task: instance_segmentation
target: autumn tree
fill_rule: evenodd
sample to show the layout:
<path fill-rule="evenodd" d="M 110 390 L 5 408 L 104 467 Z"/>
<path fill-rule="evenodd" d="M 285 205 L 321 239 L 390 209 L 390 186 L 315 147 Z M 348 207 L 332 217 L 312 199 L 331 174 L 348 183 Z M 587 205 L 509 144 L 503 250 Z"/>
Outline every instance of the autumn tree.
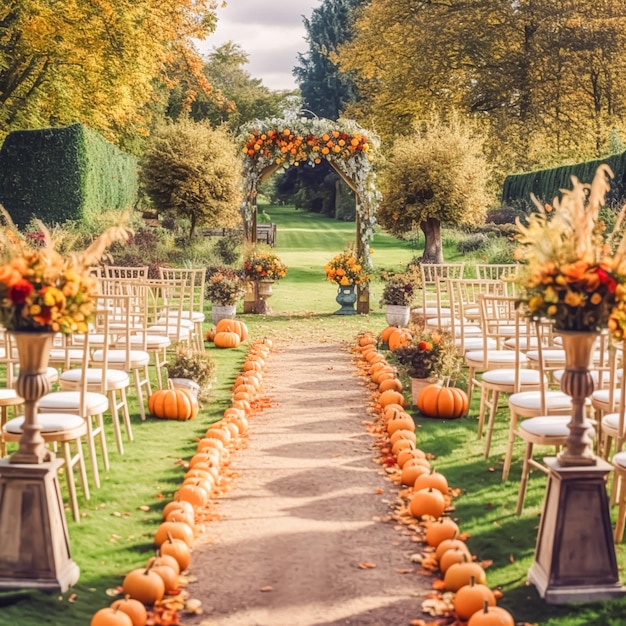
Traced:
<path fill-rule="evenodd" d="M 215 24 L 215 0 L 82 0 L 64 3 L 41 0 L 9 0 L 0 6 L 0 137 L 11 130 L 83 122 L 117 142 L 138 134 L 147 134 L 157 111 L 154 106 L 161 85 L 177 81 L 171 67 L 183 63 L 197 78 L 196 88 L 210 93 L 210 85 L 201 72 L 202 63 L 194 48 L 194 39 L 203 39 L 213 31 Z"/>
<path fill-rule="evenodd" d="M 423 2 L 419 0 L 370 0 L 355 24 L 353 39 L 339 50 L 340 68 L 353 73 L 361 99 L 347 108 L 363 125 L 374 125 L 386 139 L 407 132 L 413 122 L 435 106 L 442 111 L 457 109 L 472 115 L 488 135 L 489 158 L 503 170 L 551 165 L 556 162 L 604 154 L 611 129 L 624 130 L 623 113 L 626 103 L 626 5 L 618 0 L 471 0 L 450 0 L 446 2 Z"/>
<path fill-rule="evenodd" d="M 187 119 L 160 127 L 152 137 L 143 158 L 140 174 L 141 185 L 155 207 L 164 214 L 189 220 L 189 239 L 193 236 L 198 225 L 214 227 L 232 227 L 240 221 L 239 210 L 241 199 L 240 185 L 242 173 L 239 152 L 233 140 L 224 128 L 212 129 L 207 122 L 196 123 Z"/>
<path fill-rule="evenodd" d="M 487 193 L 489 171 L 487 163 L 482 151 L 482 139 L 469 124 L 463 122 L 460 117 L 453 115 L 450 122 L 445 123 L 434 117 L 420 124 L 419 129 L 408 135 L 396 138 L 386 159 L 379 183 L 383 198 L 377 214 L 378 221 L 385 230 L 398 237 L 405 237 L 419 227 L 425 235 L 424 263 L 443 263 L 441 225 L 475 225 L 484 220 L 490 198 Z"/>

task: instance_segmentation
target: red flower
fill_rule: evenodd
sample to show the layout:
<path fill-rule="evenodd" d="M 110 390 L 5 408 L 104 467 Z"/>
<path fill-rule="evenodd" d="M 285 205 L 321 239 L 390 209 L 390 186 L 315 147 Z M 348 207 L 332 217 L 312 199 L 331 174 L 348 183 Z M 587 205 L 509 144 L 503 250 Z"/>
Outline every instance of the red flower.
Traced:
<path fill-rule="evenodd" d="M 8 289 L 8 298 L 13 302 L 17 304 L 23 304 L 32 293 L 34 289 L 33 285 L 26 279 L 21 279 Z"/>
<path fill-rule="evenodd" d="M 418 344 L 418 347 L 423 350 L 428 350 L 429 348 L 429 346 L 427 342 L 423 341 Z"/>
<path fill-rule="evenodd" d="M 602 268 L 598 268 L 597 272 L 600 283 L 607 285 L 608 293 L 615 293 L 618 284 L 616 280 Z"/>

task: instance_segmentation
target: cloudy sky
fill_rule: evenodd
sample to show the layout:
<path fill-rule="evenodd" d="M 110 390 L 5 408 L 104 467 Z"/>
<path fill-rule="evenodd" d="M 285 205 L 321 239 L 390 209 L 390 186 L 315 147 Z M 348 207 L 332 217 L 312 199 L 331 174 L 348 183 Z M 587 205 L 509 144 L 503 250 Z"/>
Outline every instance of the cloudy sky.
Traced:
<path fill-rule="evenodd" d="M 228 6 L 218 9 L 218 26 L 216 32 L 204 42 L 199 45 L 200 51 L 204 54 L 228 41 L 238 43 L 249 56 L 249 64 L 246 68 L 252 77 L 262 79 L 264 85 L 271 89 L 292 89 L 296 87 L 291 71 L 297 63 L 297 52 L 305 53 L 308 48 L 305 38 L 305 31 L 302 21 L 302 15 L 310 17 L 312 8 L 318 6 L 320 0 L 228 0 Z"/>

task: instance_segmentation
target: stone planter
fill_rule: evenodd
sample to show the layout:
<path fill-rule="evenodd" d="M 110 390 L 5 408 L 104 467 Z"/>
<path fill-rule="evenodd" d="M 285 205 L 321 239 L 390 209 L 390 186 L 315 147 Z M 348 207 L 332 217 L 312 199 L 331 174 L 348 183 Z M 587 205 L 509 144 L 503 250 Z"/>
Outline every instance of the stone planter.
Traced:
<path fill-rule="evenodd" d="M 258 295 L 264 299 L 266 299 L 272 296 L 272 290 L 273 280 L 260 280 L 258 283 Z"/>
<path fill-rule="evenodd" d="M 194 381 L 190 379 L 182 378 L 169 378 L 169 385 L 174 389 L 183 389 L 192 393 L 197 399 L 200 393 L 200 388 L 198 384 Z"/>
<path fill-rule="evenodd" d="M 410 317 L 410 306 L 394 305 L 387 304 L 386 307 L 386 320 L 389 326 L 407 327 Z"/>
<path fill-rule="evenodd" d="M 336 297 L 336 302 L 342 307 L 333 314 L 337 315 L 356 315 L 357 313 L 355 306 L 357 299 L 357 295 L 355 291 L 355 284 L 349 285 L 340 285 L 338 288 L 338 293 Z"/>
<path fill-rule="evenodd" d="M 215 326 L 221 319 L 234 319 L 236 315 L 236 305 L 221 305 L 213 304 L 211 310 L 212 322 Z"/>

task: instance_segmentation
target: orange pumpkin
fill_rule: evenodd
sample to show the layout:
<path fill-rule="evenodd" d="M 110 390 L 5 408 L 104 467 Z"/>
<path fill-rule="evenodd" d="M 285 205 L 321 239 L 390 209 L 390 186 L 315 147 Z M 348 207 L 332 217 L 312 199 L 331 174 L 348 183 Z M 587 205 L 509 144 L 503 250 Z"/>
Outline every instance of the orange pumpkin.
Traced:
<path fill-rule="evenodd" d="M 169 389 L 155 391 L 148 399 L 148 407 L 151 414 L 158 418 L 167 419 L 186 420 L 195 418 L 198 412 L 198 404 L 194 395 L 185 389 Z"/>
<path fill-rule="evenodd" d="M 201 480 L 199 478 L 196 484 L 188 483 L 181 486 L 175 495 L 178 500 L 183 500 L 188 501 L 196 508 L 205 507 L 209 500 L 210 494 L 201 484 Z"/>
<path fill-rule="evenodd" d="M 178 576 L 180 572 L 180 566 L 178 562 L 174 557 L 170 555 L 158 554 L 159 555 L 150 558 L 147 563 L 146 566 L 151 568 L 155 566 L 167 566 L 174 570 Z"/>
<path fill-rule="evenodd" d="M 471 562 L 465 551 L 459 548 L 455 548 L 446 551 L 441 558 L 439 562 L 439 567 L 442 573 L 446 574 L 445 573 L 453 564 Z"/>
<path fill-rule="evenodd" d="M 405 464 L 411 460 L 416 459 L 425 459 L 425 453 L 418 449 L 405 449 L 399 453 L 397 458 L 397 462 L 400 468 L 403 468 Z M 394 435 L 398 432 L 405 432 L 403 431 L 395 431 Z"/>
<path fill-rule="evenodd" d="M 429 546 L 436 547 L 443 541 L 447 539 L 452 539 L 458 535 L 460 531 L 458 526 L 454 521 L 449 518 L 444 518 L 429 525 L 426 531 L 426 541 Z"/>
<path fill-rule="evenodd" d="M 170 536 L 174 539 L 182 539 L 189 547 L 192 543 L 194 538 L 193 531 L 189 525 L 183 522 L 177 522 L 167 521 L 160 524 L 155 534 L 154 542 L 157 546 L 161 546 Z"/>
<path fill-rule="evenodd" d="M 401 439 L 395 442 L 392 446 L 392 454 L 397 457 L 400 451 L 404 449 L 411 449 L 416 447 L 414 442 L 410 440 L 405 439 Z"/>
<path fill-rule="evenodd" d="M 365 332 L 359 336 L 358 341 L 359 346 L 364 347 L 368 345 L 376 345 L 376 340 L 373 334 L 369 332 Z"/>
<path fill-rule="evenodd" d="M 127 598 L 114 601 L 110 608 L 123 612 L 129 617 L 132 623 L 132 626 L 146 626 L 147 620 L 147 612 L 144 604 L 137 600 L 127 597 Z"/>
<path fill-rule="evenodd" d="M 178 575 L 172 568 L 166 565 L 153 565 L 152 570 L 160 576 L 163 580 L 165 588 L 165 593 L 178 589 L 179 586 Z"/>
<path fill-rule="evenodd" d="M 411 441 L 416 444 L 416 435 L 414 431 L 400 429 L 394 432 L 390 437 L 390 442 L 394 445 L 398 440 L 405 439 Z"/>
<path fill-rule="evenodd" d="M 414 517 L 418 517 L 428 516 L 438 518 L 443 514 L 446 505 L 445 500 L 441 492 L 435 489 L 429 488 L 420 490 L 414 493 L 409 504 L 409 511 Z"/>
<path fill-rule="evenodd" d="M 406 485 L 412 486 L 421 475 L 429 473 L 429 468 L 422 465 L 415 464 L 409 463 L 405 463 L 402 468 L 401 477 L 401 482 Z"/>
<path fill-rule="evenodd" d="M 415 430 L 415 424 L 411 416 L 405 412 L 400 413 L 396 413 L 387 423 L 387 432 L 390 436 L 398 430 Z"/>
<path fill-rule="evenodd" d="M 204 333 L 204 338 L 206 342 L 213 342 L 214 340 L 215 335 L 216 331 L 215 327 L 212 327 Z"/>
<path fill-rule="evenodd" d="M 461 619 L 466 620 L 476 613 L 484 609 L 485 604 L 492 607 L 496 605 L 496 600 L 492 591 L 485 585 L 476 583 L 473 577 L 468 585 L 464 586 L 459 589 L 455 595 L 453 602 L 456 613 Z"/>
<path fill-rule="evenodd" d="M 153 604 L 163 598 L 165 591 L 165 586 L 161 577 L 149 568 L 141 568 L 130 571 L 124 579 L 122 586 L 124 594 L 145 604 Z"/>
<path fill-rule="evenodd" d="M 389 349 L 393 351 L 399 348 L 407 346 L 410 342 L 412 338 L 411 333 L 407 329 L 403 328 L 396 328 L 395 331 L 390 334 L 388 341 Z"/>
<path fill-rule="evenodd" d="M 431 417 L 445 419 L 453 419 L 461 417 L 467 414 L 469 406 L 468 398 L 466 393 L 458 388 L 450 387 L 444 387 L 439 384 L 429 385 L 422 389 L 418 397 L 417 406 L 420 412 L 427 417 Z"/>
<path fill-rule="evenodd" d="M 134 626 L 130 616 L 120 609 L 110 607 L 101 609 L 94 614 L 90 623 L 90 626 Z"/>
<path fill-rule="evenodd" d="M 439 561 L 447 550 L 455 549 L 459 549 L 464 550 L 467 554 L 468 558 L 471 560 L 471 554 L 466 544 L 462 541 L 453 537 L 453 538 L 444 540 L 438 544 L 435 554 L 435 559 Z"/>
<path fill-rule="evenodd" d="M 379 391 L 383 392 L 390 389 L 401 392 L 403 388 L 401 381 L 396 378 L 395 373 L 392 377 L 384 379 L 379 382 Z"/>
<path fill-rule="evenodd" d="M 175 538 L 170 535 L 165 542 L 161 544 L 160 549 L 162 555 L 169 555 L 176 559 L 180 567 L 180 570 L 183 571 L 187 569 L 189 565 L 191 556 L 190 553 L 190 548 L 184 540 Z"/>
<path fill-rule="evenodd" d="M 232 436 L 231 432 L 227 429 L 220 426 L 213 426 L 208 429 L 205 434 L 203 438 L 212 438 L 220 440 L 224 445 L 228 444 L 232 440 Z"/>
<path fill-rule="evenodd" d="M 381 331 L 380 336 L 381 341 L 388 344 L 391 334 L 395 332 L 399 328 L 396 326 L 388 326 Z"/>
<path fill-rule="evenodd" d="M 183 501 L 172 501 L 165 505 L 162 515 L 165 520 L 171 512 L 180 512 L 187 513 L 193 515 L 194 511 L 193 506 L 189 502 Z"/>
<path fill-rule="evenodd" d="M 497 606 L 491 607 L 486 603 L 482 610 L 472 615 L 470 618 L 467 626 L 514 626 L 514 619 L 508 611 Z"/>
<path fill-rule="evenodd" d="M 248 330 L 246 325 L 243 321 L 227 319 L 222 319 L 217 323 L 216 328 L 216 333 L 225 332 L 235 332 L 240 338 L 241 342 L 245 341 L 248 335 Z"/>
<path fill-rule="evenodd" d="M 226 349 L 231 348 L 236 348 L 240 345 L 241 341 L 240 337 L 237 333 L 230 331 L 223 331 L 215 333 L 214 341 L 214 345 L 218 348 L 222 348 Z"/>
<path fill-rule="evenodd" d="M 484 585 L 486 582 L 486 576 L 482 567 L 476 563 L 472 562 L 465 562 L 452 564 L 447 570 L 444 577 L 444 589 L 448 591 L 457 591 L 462 587 L 470 584 L 471 578 L 474 578 L 475 583 Z"/>
<path fill-rule="evenodd" d="M 427 474 L 422 475 L 416 482 L 414 488 L 417 490 L 431 487 L 440 491 L 443 495 L 447 495 L 448 491 L 448 482 L 444 475 L 438 472 L 432 471 Z"/>

